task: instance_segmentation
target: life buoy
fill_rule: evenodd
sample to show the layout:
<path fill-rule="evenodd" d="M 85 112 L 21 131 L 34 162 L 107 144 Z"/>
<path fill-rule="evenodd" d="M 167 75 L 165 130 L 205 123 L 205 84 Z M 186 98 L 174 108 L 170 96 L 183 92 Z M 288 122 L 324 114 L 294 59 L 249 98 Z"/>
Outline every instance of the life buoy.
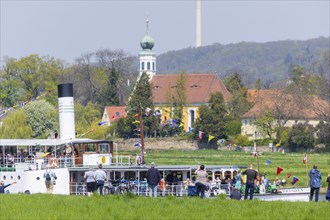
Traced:
<path fill-rule="evenodd" d="M 50 158 L 49 161 L 49 165 L 53 168 L 57 168 L 58 166 L 58 159 L 54 158 Z"/>

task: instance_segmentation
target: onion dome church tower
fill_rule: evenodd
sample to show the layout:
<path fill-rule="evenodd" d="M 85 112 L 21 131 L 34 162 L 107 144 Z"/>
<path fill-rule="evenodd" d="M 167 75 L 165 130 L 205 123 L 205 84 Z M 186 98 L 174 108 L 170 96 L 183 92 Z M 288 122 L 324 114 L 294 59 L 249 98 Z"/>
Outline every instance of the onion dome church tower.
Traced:
<path fill-rule="evenodd" d="M 142 46 L 142 50 L 139 54 L 140 67 L 139 72 L 139 78 L 143 72 L 146 72 L 150 79 L 151 81 L 152 77 L 156 74 L 156 55 L 152 50 L 152 49 L 154 45 L 154 41 L 152 37 L 148 34 L 148 29 L 149 19 L 147 19 L 146 22 L 146 32 L 140 43 L 141 48 Z"/>

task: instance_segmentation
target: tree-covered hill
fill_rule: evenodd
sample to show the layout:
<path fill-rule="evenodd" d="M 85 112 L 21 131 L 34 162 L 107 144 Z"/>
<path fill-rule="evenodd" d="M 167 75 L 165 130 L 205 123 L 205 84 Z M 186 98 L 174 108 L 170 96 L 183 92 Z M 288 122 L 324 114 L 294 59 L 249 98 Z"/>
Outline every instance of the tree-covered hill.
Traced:
<path fill-rule="evenodd" d="M 329 62 L 330 38 L 320 37 L 319 38 L 301 41 L 288 40 L 263 43 L 242 42 L 234 44 L 223 45 L 218 43 L 211 45 L 198 48 L 188 48 L 176 51 L 172 51 L 162 54 L 157 57 L 157 74 L 168 73 L 178 73 L 182 71 L 186 73 L 213 72 L 217 72 L 222 78 L 237 71 L 242 77 L 244 84 L 252 86 L 257 79 L 261 79 L 262 85 L 267 88 L 275 82 L 281 81 L 287 79 L 290 75 L 290 68 L 294 65 L 299 65 L 305 68 L 307 72 L 319 74 L 329 74 L 328 63 Z"/>

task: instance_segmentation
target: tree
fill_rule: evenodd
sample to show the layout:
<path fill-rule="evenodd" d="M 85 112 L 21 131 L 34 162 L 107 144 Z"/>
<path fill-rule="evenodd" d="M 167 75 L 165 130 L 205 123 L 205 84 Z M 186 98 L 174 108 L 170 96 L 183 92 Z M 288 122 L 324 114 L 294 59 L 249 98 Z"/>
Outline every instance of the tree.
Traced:
<path fill-rule="evenodd" d="M 288 147 L 293 151 L 305 150 L 313 148 L 315 139 L 314 136 L 314 130 L 313 126 L 306 123 L 305 124 L 299 123 L 295 125 L 294 125 L 288 135 L 289 136 L 288 141 Z"/>
<path fill-rule="evenodd" d="M 101 113 L 98 108 L 98 105 L 90 102 L 88 102 L 86 106 L 84 106 L 78 103 L 75 103 L 75 115 L 76 129 L 76 133 L 78 134 L 82 134 L 93 129 L 93 126 L 92 126 L 95 121 L 100 122 L 101 120 L 101 116 L 100 118 Z"/>
<path fill-rule="evenodd" d="M 328 123 L 324 123 L 322 120 L 316 127 L 317 133 L 318 143 L 323 144 L 324 144 L 327 149 L 329 150 L 330 148 L 330 124 Z"/>
<path fill-rule="evenodd" d="M 18 139 L 31 138 L 32 132 L 32 127 L 27 123 L 25 113 L 21 110 L 17 111 L 15 111 L 10 113 L 3 121 L 3 123 L 1 127 L 0 137 L 3 139 Z"/>
<path fill-rule="evenodd" d="M 253 123 L 257 127 L 258 131 L 263 135 L 261 136 L 266 136 L 266 134 L 271 141 L 273 139 L 273 135 L 275 131 L 274 124 L 275 120 L 272 114 L 273 113 L 266 111 L 261 118 L 256 119 Z"/>
<path fill-rule="evenodd" d="M 38 100 L 32 102 L 28 104 L 22 109 L 26 116 L 26 120 L 28 124 L 32 127 L 32 138 L 46 138 L 52 134 L 54 133 L 54 131 L 58 130 L 58 113 L 57 109 L 55 109 L 53 105 L 44 100 Z"/>
<path fill-rule="evenodd" d="M 151 134 L 151 132 L 155 132 L 159 129 L 157 117 L 153 115 L 153 111 L 154 107 L 153 105 L 151 85 L 150 84 L 148 75 L 144 71 L 140 78 L 137 82 L 131 95 L 128 102 L 127 114 L 128 114 L 125 120 L 125 128 L 130 127 L 130 131 L 132 135 L 135 134 L 139 126 L 140 125 L 132 123 L 138 119 L 134 116 L 139 113 L 139 105 L 142 109 L 142 116 L 144 128 L 144 132 Z M 117 131 L 122 133 L 123 135 L 123 131 Z"/>
<path fill-rule="evenodd" d="M 195 134 L 199 135 L 198 134 L 199 131 L 203 131 L 206 135 L 211 135 L 216 137 L 219 139 L 223 138 L 227 138 L 226 129 L 226 125 L 228 121 L 226 105 L 225 104 L 223 96 L 220 92 L 216 92 L 216 93 L 211 94 L 210 98 L 208 102 L 208 106 L 204 105 L 200 107 L 199 108 L 199 116 L 196 121 L 195 128 Z"/>
<path fill-rule="evenodd" d="M 18 60 L 11 58 L 6 58 L 4 66 L 1 72 L 1 78 L 4 79 L 5 89 L 6 90 L 4 94 L 7 94 L 6 98 L 7 98 L 6 105 L 19 102 L 26 101 L 36 98 L 42 95 L 47 91 L 54 89 L 56 86 L 58 81 L 59 75 L 63 73 L 63 62 L 49 57 L 41 57 L 36 54 L 34 54 L 27 57 L 23 57 Z M 12 90 L 16 90 L 16 97 L 14 96 Z M 7 101 L 9 97 L 10 101 Z"/>
<path fill-rule="evenodd" d="M 227 88 L 231 93 L 234 96 L 228 106 L 229 112 L 232 115 L 233 119 L 240 120 L 240 116 L 244 114 L 246 112 L 251 108 L 251 104 L 247 101 L 247 92 L 248 88 L 243 85 L 242 82 L 240 75 L 236 72 L 230 77 L 226 78 L 225 83 Z"/>

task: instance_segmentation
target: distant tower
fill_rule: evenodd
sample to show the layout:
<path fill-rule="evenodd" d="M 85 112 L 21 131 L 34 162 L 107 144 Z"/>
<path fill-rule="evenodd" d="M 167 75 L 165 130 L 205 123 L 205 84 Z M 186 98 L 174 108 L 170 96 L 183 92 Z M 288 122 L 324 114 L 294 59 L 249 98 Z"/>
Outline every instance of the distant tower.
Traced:
<path fill-rule="evenodd" d="M 201 46 L 201 0 L 196 0 L 196 48 Z"/>
<path fill-rule="evenodd" d="M 139 74 L 139 78 L 143 72 L 146 72 L 148 75 L 150 79 L 156 74 L 156 55 L 152 50 L 152 49 L 154 45 L 154 41 L 152 37 L 148 34 L 148 28 L 149 20 L 147 17 L 146 22 L 146 32 L 140 43 L 142 50 L 139 54 L 140 65 Z"/>

